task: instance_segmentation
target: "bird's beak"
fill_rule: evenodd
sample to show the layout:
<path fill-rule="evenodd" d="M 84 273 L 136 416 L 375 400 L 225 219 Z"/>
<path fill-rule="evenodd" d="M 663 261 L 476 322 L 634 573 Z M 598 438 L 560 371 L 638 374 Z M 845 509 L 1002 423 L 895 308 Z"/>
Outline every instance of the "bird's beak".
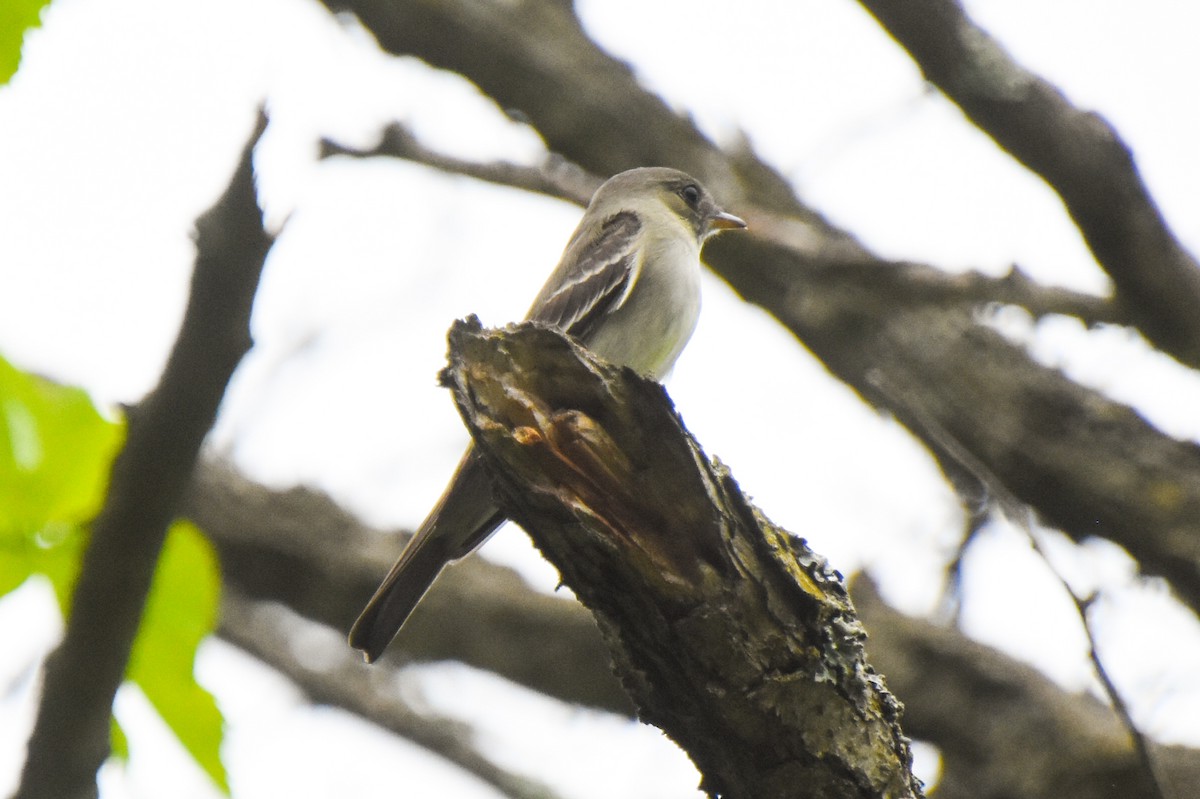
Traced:
<path fill-rule="evenodd" d="M 747 227 L 747 223 L 739 217 L 724 211 L 720 211 L 713 215 L 709 222 L 710 230 L 715 231 L 735 229 L 743 229 Z"/>

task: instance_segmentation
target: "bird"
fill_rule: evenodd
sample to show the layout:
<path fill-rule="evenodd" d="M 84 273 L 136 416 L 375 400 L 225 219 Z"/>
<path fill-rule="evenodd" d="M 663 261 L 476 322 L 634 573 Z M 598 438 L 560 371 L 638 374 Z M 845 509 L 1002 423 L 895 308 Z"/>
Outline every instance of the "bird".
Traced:
<path fill-rule="evenodd" d="M 682 171 L 663 167 L 642 167 L 618 173 L 597 189 L 554 270 L 533 303 L 525 319 L 551 326 L 574 338 L 599 357 L 659 381 L 667 375 L 695 329 L 700 309 L 700 250 L 706 239 L 720 231 L 745 228 L 746 221 L 721 209 L 702 184 Z M 490 481 L 472 444 L 467 449 L 442 496 L 414 534 L 351 629 L 348 641 L 370 664 L 379 658 L 446 565 L 473 552 L 507 519 L 492 498 Z"/>

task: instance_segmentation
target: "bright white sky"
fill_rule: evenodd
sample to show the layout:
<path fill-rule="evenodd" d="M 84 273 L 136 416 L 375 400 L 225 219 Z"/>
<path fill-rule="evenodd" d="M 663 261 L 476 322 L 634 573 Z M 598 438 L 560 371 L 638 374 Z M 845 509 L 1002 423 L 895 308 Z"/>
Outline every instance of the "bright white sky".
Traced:
<path fill-rule="evenodd" d="M 392 118 L 409 122 L 429 144 L 462 156 L 534 161 L 542 149 L 535 136 L 505 119 L 465 81 L 380 54 L 366 35 L 304 0 L 222 0 L 164 3 L 141 0 L 56 0 L 41 30 L 28 38 L 22 70 L 0 96 L 0 306 L 0 351 L 24 366 L 90 388 L 102 401 L 134 401 L 154 383 L 179 321 L 191 264 L 190 223 L 222 190 L 260 99 L 267 98 L 273 123 L 258 157 L 262 195 L 272 225 L 287 224 L 269 262 L 255 312 L 256 347 L 236 378 L 214 440 L 256 476 L 273 484 L 315 483 L 378 524 L 415 525 L 441 489 L 466 439 L 447 394 L 434 385 L 450 320 L 474 312 L 495 325 L 522 316 L 579 217 L 576 208 L 393 162 L 314 161 L 321 134 L 364 145 Z M 1041 280 L 1093 292 L 1107 286 L 1053 196 L 923 86 L 911 62 L 854 2 L 690 2 L 587 0 L 578 4 L 592 33 L 720 141 L 743 131 L 811 203 L 885 255 L 998 274 L 1014 262 Z M 701 325 L 668 386 L 689 426 L 775 520 L 807 539 L 845 573 L 867 565 L 895 604 L 913 612 L 929 611 L 939 597 L 941 566 L 957 539 L 961 514 L 930 460 L 903 430 L 865 407 L 776 325 L 709 279 Z M 1171 0 L 974 0 L 968 6 L 1020 59 L 1111 120 L 1130 144 L 1169 221 L 1193 250 L 1200 249 L 1200 115 L 1194 92 L 1200 7 Z M 495 796 L 472 780 L 338 712 L 307 707 L 284 681 L 219 642 L 203 651 L 199 672 L 231 720 L 226 757 L 238 797 L 366 795 L 411 779 L 422 795 Z M 487 749 L 509 766 L 549 779 L 569 797 L 693 797 L 696 778 L 687 762 L 654 730 L 547 702 L 461 667 L 425 666 L 412 680 L 434 708 L 479 722 Z M 1161 737 L 1200 745 L 1200 625 L 1154 587 L 1137 584 L 1129 560 L 1109 546 L 1055 543 L 1052 548 L 1079 590 L 1105 589 L 1096 613 L 1103 654 L 1143 725 Z M 964 624 L 973 635 L 1029 659 L 1071 689 L 1088 687 L 1091 674 L 1073 611 L 1019 534 L 998 524 L 989 529 L 968 560 Z M 1069 319 L 1033 326 L 1017 312 L 996 321 L 1046 361 L 1136 407 L 1172 435 L 1200 439 L 1200 381 L 1118 329 L 1089 333 Z M 32 710 L 29 660 L 52 646 L 60 629 L 45 591 L 33 585 L 0 604 L 0 684 L 19 686 L 0 698 L 0 792 L 15 780 Z M 124 692 L 117 708 L 133 737 L 133 765 L 105 773 L 104 797 L 215 795 L 167 743 L 136 692 Z M 487 545 L 484 554 L 516 565 L 549 590 L 555 577 L 512 526 Z"/>

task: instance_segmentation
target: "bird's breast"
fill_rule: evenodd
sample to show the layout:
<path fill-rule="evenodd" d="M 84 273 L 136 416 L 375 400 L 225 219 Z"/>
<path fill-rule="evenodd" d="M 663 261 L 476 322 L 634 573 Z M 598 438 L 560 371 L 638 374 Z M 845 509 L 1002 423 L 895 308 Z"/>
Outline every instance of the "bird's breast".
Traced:
<path fill-rule="evenodd" d="M 586 345 L 607 360 L 629 367 L 656 380 L 661 379 L 668 373 L 694 331 L 700 310 L 700 276 L 699 245 L 692 237 L 666 236 L 646 242 L 628 297 L 596 331 Z"/>

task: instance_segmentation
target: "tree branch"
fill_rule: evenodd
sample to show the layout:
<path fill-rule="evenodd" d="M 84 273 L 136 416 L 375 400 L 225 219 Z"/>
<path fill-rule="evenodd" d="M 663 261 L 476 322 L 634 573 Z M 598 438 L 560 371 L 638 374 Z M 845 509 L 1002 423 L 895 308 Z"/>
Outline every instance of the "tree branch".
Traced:
<path fill-rule="evenodd" d="M 306 641 L 321 648 L 320 669 L 295 657 L 291 638 L 286 631 L 299 626 L 317 626 L 279 606 L 248 600 L 234 589 L 223 595 L 220 631 L 223 637 L 276 669 L 302 689 L 312 701 L 343 708 L 442 757 L 514 799 L 556 799 L 557 794 L 547 786 L 533 779 L 512 773 L 483 755 L 474 745 L 474 733 L 466 723 L 416 710 L 405 701 L 391 677 L 369 667 L 345 645 L 344 637 L 327 628 L 307 631 Z M 324 645 L 313 643 L 313 635 L 324 638 Z"/>
<path fill-rule="evenodd" d="M 1195 368 L 1200 364 L 1200 266 L 1171 232 L 1140 177 L 1130 151 L 1110 125 L 1097 114 L 1078 110 L 1052 85 L 1017 64 L 997 41 L 971 22 L 956 0 L 859 0 L 911 55 L 927 78 L 959 106 L 972 121 L 1018 161 L 1044 179 L 1059 194 L 1099 264 L 1113 279 L 1118 295 L 1139 328 L 1157 346 Z"/>
<path fill-rule="evenodd" d="M 659 98 L 641 88 L 631 68 L 600 50 L 587 38 L 569 2 L 538 0 L 507 6 L 454 0 L 322 0 L 332 12 L 353 12 L 387 52 L 415 56 L 434 66 L 465 75 L 504 108 L 530 121 L 552 150 L 594 174 L 606 176 L 636 166 L 660 165 L 677 167 L 702 179 L 726 205 L 743 210 L 750 203 L 785 214 L 793 228 L 807 230 L 813 244 L 830 252 L 865 254 L 864 248 L 797 200 L 786 180 L 748 153 L 733 157 L 722 152 L 687 119 L 668 110 Z"/>
<path fill-rule="evenodd" d="M 1067 693 L 1035 670 L 965 637 L 958 630 L 907 617 L 885 606 L 866 580 L 858 579 L 853 588 L 855 606 L 870 636 L 867 646 L 873 663 L 887 676 L 889 686 L 905 701 L 905 731 L 942 749 L 944 773 L 937 792 L 945 799 L 1001 799 L 1018 794 L 1028 799 L 1111 799 L 1110 785 L 1124 786 L 1127 799 L 1153 799 L 1136 790 L 1139 766 L 1112 712 L 1089 696 Z M 186 513 L 215 541 L 227 587 L 240 593 L 253 592 L 260 600 L 282 603 L 301 615 L 332 624 L 342 635 L 402 544 L 400 534 L 369 530 L 322 494 L 299 488 L 280 493 L 250 482 L 224 464 L 203 460 L 186 500 Z M 609 658 L 591 615 L 574 600 L 542 595 L 529 589 L 508 569 L 474 557 L 452 567 L 438 581 L 396 643 L 403 660 L 459 660 L 566 701 L 632 715 L 632 707 L 610 671 Z M 1200 784 L 1200 751 L 1160 745 L 1155 753 L 1165 776 L 1177 786 Z M 1027 771 L 1072 775 L 1066 787 L 1057 783 L 1033 785 L 1013 781 Z M 234 630 L 237 617 L 225 615 L 221 634 L 235 643 L 248 635 Z M 398 659 L 391 656 L 375 666 L 393 679 Z"/>
<path fill-rule="evenodd" d="M 485 332 L 475 320 L 457 323 L 450 333 L 450 365 L 443 373 L 480 452 L 491 468 L 501 509 L 522 525 L 597 619 L 620 676 L 644 720 L 659 726 L 688 752 L 704 775 L 703 788 L 712 796 L 792 797 L 801 784 L 809 797 L 922 797 L 920 783 L 911 775 L 911 753 L 899 725 L 900 707 L 862 657 L 863 634 L 838 575 L 816 554 L 767 520 L 746 500 L 725 468 L 711 465 L 684 429 L 660 385 L 600 361 L 557 331 L 529 324 Z"/>
<path fill-rule="evenodd" d="M 197 222 L 197 255 L 188 304 L 180 332 L 157 387 L 130 412 L 126 444 L 114 462 L 106 503 L 94 523 L 62 643 L 47 661 L 43 693 L 17 796 L 21 799 L 66 799 L 96 796 L 95 773 L 108 754 L 112 702 L 123 677 L 167 528 L 177 512 L 179 499 L 188 484 L 199 448 L 213 420 L 230 375 L 250 345 L 249 322 L 251 306 L 271 237 L 264 232 L 254 190 L 251 153 L 267 122 L 261 113 L 226 193 Z"/>
<path fill-rule="evenodd" d="M 391 123 L 383 130 L 379 144 L 369 149 L 348 147 L 327 139 L 321 141 L 320 156 L 324 158 L 340 155 L 358 158 L 367 158 L 383 156 L 400 158 L 422 164 L 452 174 L 468 176 L 491 183 L 539 193 L 585 206 L 603 180 L 560 157 L 551 157 L 542 165 L 534 167 L 502 162 L 480 163 L 443 154 L 422 144 L 409 129 L 398 123 Z"/>

